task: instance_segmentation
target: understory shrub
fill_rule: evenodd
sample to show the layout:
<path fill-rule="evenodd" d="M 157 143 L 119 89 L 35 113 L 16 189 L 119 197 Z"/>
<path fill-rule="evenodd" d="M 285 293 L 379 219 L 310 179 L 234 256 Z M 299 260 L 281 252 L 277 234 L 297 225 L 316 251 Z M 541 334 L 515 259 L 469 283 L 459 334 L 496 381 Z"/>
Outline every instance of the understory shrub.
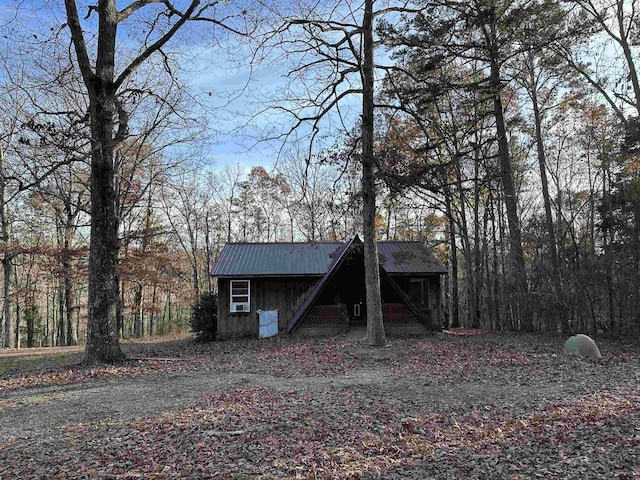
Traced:
<path fill-rule="evenodd" d="M 206 341 L 212 341 L 216 339 L 217 327 L 217 295 L 211 292 L 205 292 L 200 297 L 196 303 L 191 307 L 190 322 L 192 332 L 196 333 L 199 340 Z"/>

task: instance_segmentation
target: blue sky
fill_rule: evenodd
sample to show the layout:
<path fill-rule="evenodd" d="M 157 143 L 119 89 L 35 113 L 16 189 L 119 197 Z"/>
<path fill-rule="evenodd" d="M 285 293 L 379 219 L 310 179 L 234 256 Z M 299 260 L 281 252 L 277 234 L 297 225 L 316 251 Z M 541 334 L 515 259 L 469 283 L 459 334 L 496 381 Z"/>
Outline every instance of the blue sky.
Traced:
<path fill-rule="evenodd" d="M 266 62 L 252 71 L 249 84 L 249 68 L 241 66 L 244 49 L 236 45 L 231 55 L 205 47 L 201 44 L 206 37 L 196 30 L 182 38 L 182 43 L 177 42 L 170 44 L 167 50 L 178 48 L 186 50 L 185 58 L 192 57 L 188 65 L 184 65 L 184 78 L 192 95 L 206 103 L 211 111 L 208 115 L 212 141 L 207 155 L 215 168 L 229 165 L 240 164 L 248 168 L 258 165 L 268 168 L 276 162 L 283 146 L 281 142 L 275 141 L 265 143 L 257 141 L 263 130 L 289 130 L 293 120 L 273 111 L 254 117 L 247 127 L 239 128 L 248 123 L 248 117 L 266 107 L 269 101 L 285 97 L 284 91 L 288 85 L 286 75 L 289 69 L 285 62 Z M 60 11 L 54 14 L 51 9 L 63 9 L 62 2 L 55 2 L 37 12 L 38 20 L 29 20 L 32 13 L 31 6 L 38 4 L 38 0 L 28 0 L 20 4 L 20 20 L 29 24 L 35 32 L 48 30 L 47 21 L 53 21 L 53 25 L 60 25 L 64 16 Z M 0 23 L 14 15 L 16 2 L 5 0 L 0 0 Z M 340 125 L 335 122 L 335 117 L 327 117 L 321 135 L 333 135 Z M 358 99 L 355 97 L 342 103 L 343 107 L 352 106 L 351 118 L 355 119 L 359 114 Z M 127 38 L 126 31 L 121 29 L 122 40 Z M 298 145 L 300 150 L 305 151 L 309 145 Z M 80 11 L 83 16 L 87 9 L 81 6 Z M 304 138 L 304 128 L 297 135 Z M 192 47 L 187 43 L 193 40 Z"/>
<path fill-rule="evenodd" d="M 240 164 L 246 167 L 261 166 L 268 168 L 276 161 L 281 144 L 277 142 L 259 142 L 260 129 L 268 127 L 267 115 L 258 116 L 250 120 L 250 116 L 265 106 L 259 103 L 260 91 L 264 97 L 275 95 L 283 86 L 285 81 L 281 73 L 276 73 L 272 70 L 253 72 L 253 78 L 249 80 L 249 72 L 247 68 L 228 66 L 222 69 L 219 64 L 224 62 L 224 57 L 215 62 L 211 62 L 211 53 L 205 53 L 198 57 L 203 59 L 197 69 L 189 74 L 188 82 L 195 96 L 201 91 L 208 106 L 214 110 L 209 117 L 210 125 L 217 133 L 209 151 L 215 166 L 224 166 L 232 164 Z"/>
<path fill-rule="evenodd" d="M 304 151 L 308 149 L 307 133 L 308 128 L 307 124 L 288 139 L 285 145 L 280 141 L 256 142 L 263 131 L 288 131 L 295 120 L 272 109 L 257 115 L 276 99 L 285 99 L 284 90 L 291 86 L 287 78 L 288 68 L 284 63 L 267 62 L 254 68 L 249 79 L 249 68 L 233 64 L 233 60 L 228 58 L 223 54 L 217 55 L 209 49 L 202 49 L 196 56 L 198 60 L 196 65 L 189 69 L 188 80 L 194 94 L 204 93 L 210 105 L 221 109 L 209 118 L 215 129 L 221 131 L 210 151 L 216 165 L 222 166 L 238 163 L 249 167 L 259 165 L 268 168 L 276 162 L 281 151 L 295 146 L 295 137 L 299 137 L 299 150 Z M 351 121 L 355 120 L 360 111 L 358 97 L 346 98 L 342 105 L 343 110 L 351 110 Z M 329 115 L 323 123 L 322 135 L 333 135 L 341 125 L 337 124 L 335 115 Z M 258 114 L 249 120 L 253 114 Z M 250 124 L 243 127 L 246 122 Z"/>

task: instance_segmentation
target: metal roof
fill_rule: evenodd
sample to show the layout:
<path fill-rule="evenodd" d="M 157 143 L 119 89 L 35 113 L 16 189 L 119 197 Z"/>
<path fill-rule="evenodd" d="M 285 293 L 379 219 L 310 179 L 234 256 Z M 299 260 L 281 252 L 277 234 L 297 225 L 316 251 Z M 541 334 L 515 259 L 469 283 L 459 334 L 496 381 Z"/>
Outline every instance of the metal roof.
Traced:
<path fill-rule="evenodd" d="M 239 276 L 270 276 L 281 275 L 302 276 L 306 275 L 315 276 L 324 275 L 336 254 L 345 244 L 337 242 L 321 243 L 230 243 L 225 245 L 214 265 L 211 274 L 216 277 Z"/>
<path fill-rule="evenodd" d="M 436 258 L 428 247 L 421 242 L 415 241 L 386 241 L 384 242 L 378 242 L 378 249 L 380 260 L 380 264 L 389 274 L 433 273 L 447 273 L 447 269 Z"/>
<path fill-rule="evenodd" d="M 353 241 L 343 243 L 335 242 L 307 243 L 232 243 L 225 245 L 212 269 L 211 274 L 216 277 L 259 276 L 323 276 L 328 270 L 332 263 Z M 435 257 L 429 248 L 420 242 L 379 242 L 378 246 L 381 266 L 390 274 L 405 274 L 446 273 L 446 269 Z"/>

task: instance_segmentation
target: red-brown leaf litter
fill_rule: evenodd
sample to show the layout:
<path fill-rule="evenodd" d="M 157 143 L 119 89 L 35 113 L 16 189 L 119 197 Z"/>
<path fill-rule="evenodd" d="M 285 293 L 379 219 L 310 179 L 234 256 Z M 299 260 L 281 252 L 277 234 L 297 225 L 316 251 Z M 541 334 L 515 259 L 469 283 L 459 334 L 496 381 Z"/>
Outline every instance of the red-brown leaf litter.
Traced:
<path fill-rule="evenodd" d="M 530 479 L 640 478 L 640 356 L 634 343 L 597 339 L 604 358 L 598 361 L 562 355 L 563 338 L 458 330 L 423 338 L 391 338 L 387 348 L 376 349 L 345 336 L 317 339 L 240 340 L 199 345 L 187 340 L 129 347 L 130 356 L 145 357 L 120 366 L 47 368 L 6 373 L 0 378 L 0 426 L 12 431 L 0 437 L 0 479 L 60 478 L 65 479 L 185 478 L 266 479 L 437 478 Z M 37 411 L 61 420 L 41 426 L 31 417 Z M 150 347 L 160 359 L 146 359 Z M 120 408 L 104 413 L 110 401 Z M 20 431 L 21 418 L 30 428 Z M 168 404 L 175 395 L 185 396 Z M 63 410 L 75 404 L 73 412 Z"/>

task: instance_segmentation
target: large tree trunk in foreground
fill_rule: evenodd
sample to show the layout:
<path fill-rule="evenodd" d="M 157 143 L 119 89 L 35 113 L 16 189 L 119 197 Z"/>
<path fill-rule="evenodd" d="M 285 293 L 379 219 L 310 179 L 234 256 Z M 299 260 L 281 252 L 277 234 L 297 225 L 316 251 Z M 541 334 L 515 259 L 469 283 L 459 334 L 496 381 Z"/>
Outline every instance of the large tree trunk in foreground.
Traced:
<path fill-rule="evenodd" d="M 92 122 L 93 149 L 91 169 L 91 223 L 88 289 L 88 312 L 87 341 L 84 361 L 88 364 L 105 362 L 112 363 L 123 361 L 125 357 L 120 348 L 117 336 L 117 306 L 119 294 L 117 269 L 119 252 L 118 247 L 118 226 L 116 209 L 114 181 L 112 135 L 113 127 L 113 109 L 108 108 L 109 104 L 94 100 L 92 107 L 96 112 L 97 121 Z M 96 92 L 103 98 L 101 92 Z"/>
<path fill-rule="evenodd" d="M 115 0 L 101 0 L 97 5 L 98 23 L 98 38 L 94 71 L 87 49 L 75 2 L 71 0 L 65 0 L 67 20 L 78 62 L 89 97 L 89 110 L 91 122 L 91 174 L 90 179 L 91 201 L 91 222 L 88 285 L 88 304 L 87 337 L 84 362 L 88 364 L 101 363 L 116 363 L 126 360 L 117 339 L 118 263 L 118 226 L 114 163 L 114 147 L 126 130 L 126 120 L 117 107 L 115 79 L 115 57 L 118 17 Z M 120 118 L 118 134 L 114 132 L 116 113 Z"/>
<path fill-rule="evenodd" d="M 374 127 L 374 89 L 373 66 L 373 0 L 366 0 L 363 24 L 364 60 L 362 69 L 363 89 L 362 146 L 362 159 L 363 177 L 362 182 L 364 250 L 367 315 L 367 331 L 366 342 L 375 346 L 384 346 L 386 342 L 382 312 L 379 263 L 375 227 L 376 206 L 375 197 L 375 185 L 373 149 Z"/>

